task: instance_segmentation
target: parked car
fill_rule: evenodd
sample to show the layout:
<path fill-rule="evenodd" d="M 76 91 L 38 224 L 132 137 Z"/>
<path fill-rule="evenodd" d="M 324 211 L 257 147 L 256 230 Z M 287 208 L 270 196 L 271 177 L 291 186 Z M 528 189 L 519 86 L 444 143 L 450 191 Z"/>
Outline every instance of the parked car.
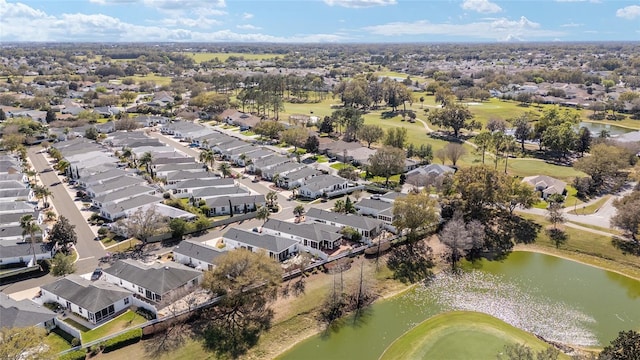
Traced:
<path fill-rule="evenodd" d="M 91 276 L 91 280 L 93 281 L 97 280 L 101 277 L 102 273 L 102 269 L 100 268 L 96 268 L 93 272 Z"/>

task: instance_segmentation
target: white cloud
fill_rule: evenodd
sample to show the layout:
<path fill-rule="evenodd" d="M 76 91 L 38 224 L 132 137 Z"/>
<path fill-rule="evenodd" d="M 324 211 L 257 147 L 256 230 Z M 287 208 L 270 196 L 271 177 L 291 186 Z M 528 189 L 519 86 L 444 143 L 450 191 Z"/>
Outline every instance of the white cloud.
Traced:
<path fill-rule="evenodd" d="M 498 5 L 494 3 L 487 0 L 464 0 L 461 7 L 465 10 L 475 11 L 481 13 L 496 13 L 502 11 L 502 8 Z"/>
<path fill-rule="evenodd" d="M 560 25 L 561 27 L 570 28 L 580 27 L 584 25 L 584 24 L 579 23 L 575 23 L 571 22 L 572 23 L 568 23 Z"/>
<path fill-rule="evenodd" d="M 505 18 L 499 18 L 465 24 L 434 23 L 424 20 L 413 22 L 396 22 L 373 26 L 365 27 L 364 30 L 376 35 L 388 36 L 417 35 L 440 35 L 477 38 L 504 41 L 516 39 L 533 39 L 550 38 L 565 35 L 563 32 L 540 29 L 540 24 L 529 20 L 524 16 L 517 20 L 512 20 Z"/>
<path fill-rule="evenodd" d="M 254 14 L 248 13 L 244 12 L 246 13 L 243 13 L 242 18 L 246 20 L 251 19 L 254 17 Z"/>
<path fill-rule="evenodd" d="M 88 14 L 78 13 L 53 16 L 24 4 L 20 3 L 9 3 L 5 0 L 0 0 L 0 16 L 3 20 L 0 24 L 0 31 L 3 41 L 18 41 L 41 42 L 53 41 L 130 42 L 154 42 L 177 41 L 210 42 L 216 41 L 237 42 L 337 42 L 350 40 L 346 37 L 334 34 L 300 34 L 289 37 L 281 37 L 252 32 L 245 34 L 237 33 L 230 30 L 223 30 L 210 32 L 179 28 L 170 29 L 161 24 L 145 26 L 128 23 L 117 18 L 102 14 Z M 177 21 L 173 24 L 177 26 L 193 24 L 186 22 L 180 25 Z"/>
<path fill-rule="evenodd" d="M 398 0 L 324 0 L 325 3 L 330 6 L 339 6 L 349 8 L 363 8 L 379 6 L 396 5 Z"/>
<path fill-rule="evenodd" d="M 182 18 L 167 18 L 160 20 L 160 23 L 168 27 L 179 27 L 198 28 L 205 29 L 222 24 L 222 22 L 217 20 L 204 17 L 200 17 L 195 19 L 186 18 L 180 17 Z"/>
<path fill-rule="evenodd" d="M 243 25 L 239 25 L 235 26 L 239 29 L 246 30 L 258 30 L 262 29 L 260 27 L 249 24 L 244 24 Z"/>
<path fill-rule="evenodd" d="M 616 16 L 622 18 L 629 20 L 632 20 L 638 17 L 640 17 L 640 6 L 638 5 L 631 5 L 617 10 L 616 12 Z"/>

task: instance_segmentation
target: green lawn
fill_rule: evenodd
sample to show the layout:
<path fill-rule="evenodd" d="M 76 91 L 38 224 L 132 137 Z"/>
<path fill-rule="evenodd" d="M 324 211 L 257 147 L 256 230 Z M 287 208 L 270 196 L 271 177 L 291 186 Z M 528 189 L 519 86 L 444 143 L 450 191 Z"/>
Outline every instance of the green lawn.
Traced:
<path fill-rule="evenodd" d="M 137 83 L 139 83 L 145 81 L 149 81 L 153 82 L 157 85 L 164 86 L 162 85 L 167 85 L 171 84 L 171 77 L 156 75 L 158 74 L 149 74 L 151 75 L 142 76 L 144 75 L 139 75 L 131 76 L 123 78 L 121 79 L 132 79 Z"/>
<path fill-rule="evenodd" d="M 250 130 L 245 130 L 247 131 L 243 131 L 240 133 L 246 136 L 252 136 L 256 135 L 256 133 Z"/>
<path fill-rule="evenodd" d="M 218 58 L 221 62 L 225 62 L 229 57 L 233 56 L 238 57 L 242 57 L 246 60 L 264 60 L 276 58 L 283 56 L 279 54 L 263 54 L 241 53 L 197 53 L 185 52 L 184 54 L 189 56 L 193 58 L 196 63 L 200 63 L 206 61 L 212 60 Z"/>
<path fill-rule="evenodd" d="M 571 180 L 576 177 L 582 177 L 587 175 L 577 170 L 572 167 L 556 165 L 535 159 L 523 159 L 519 158 L 517 159 L 508 159 L 508 171 L 510 174 L 522 177 L 537 175 L 548 175 L 566 181 Z M 499 163 L 498 167 L 499 169 L 502 162 L 502 168 L 504 168 L 504 162 L 502 159 Z"/>
<path fill-rule="evenodd" d="M 335 163 L 329 166 L 332 168 L 338 170 L 340 170 L 347 167 L 351 166 L 352 165 L 341 163 Z"/>
<path fill-rule="evenodd" d="M 47 335 L 44 341 L 54 353 L 58 353 L 71 348 L 71 342 L 74 337 L 66 333 L 58 328 L 55 328 Z"/>
<path fill-rule="evenodd" d="M 454 311 L 437 315 L 423 322 L 406 333 L 395 341 L 388 347 L 380 358 L 381 360 L 402 359 L 495 359 L 498 354 L 502 352 L 505 345 L 514 344 L 524 344 L 536 352 L 542 351 L 551 346 L 537 338 L 532 334 L 514 327 L 496 318 L 482 313 L 459 311 Z M 569 359 L 567 355 L 562 355 L 559 359 Z"/>
<path fill-rule="evenodd" d="M 125 313 L 94 329 L 89 331 L 83 332 L 82 337 L 82 343 L 94 341 L 106 336 L 131 327 L 137 325 L 147 322 L 145 318 L 128 309 Z"/>
<path fill-rule="evenodd" d="M 324 155 L 320 155 L 316 156 L 316 162 L 319 163 L 327 163 L 329 161 L 327 157 Z"/>
<path fill-rule="evenodd" d="M 133 250 L 137 244 L 143 243 L 139 240 L 134 238 L 129 238 L 131 239 L 124 240 L 118 243 L 107 248 L 108 251 L 112 253 L 117 252 L 121 252 L 126 251 Z"/>
<path fill-rule="evenodd" d="M 601 207 L 610 199 L 611 195 L 605 195 L 593 203 L 587 206 L 580 207 L 574 210 L 570 211 L 570 214 L 579 215 L 588 215 L 593 214 Z M 566 205 L 569 206 L 574 206 L 572 205 L 574 204 L 570 203 Z"/>
<path fill-rule="evenodd" d="M 81 331 L 81 332 L 85 332 L 90 331 L 90 329 L 81 324 L 70 318 L 67 318 L 63 320 L 63 321 L 69 324 L 75 328 Z"/>

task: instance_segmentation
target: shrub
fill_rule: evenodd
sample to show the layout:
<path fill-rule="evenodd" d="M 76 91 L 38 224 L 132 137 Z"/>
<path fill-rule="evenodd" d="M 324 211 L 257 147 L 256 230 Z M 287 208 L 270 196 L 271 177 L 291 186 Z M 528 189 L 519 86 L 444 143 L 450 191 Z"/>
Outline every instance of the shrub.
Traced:
<path fill-rule="evenodd" d="M 108 231 L 108 229 L 106 228 L 102 227 L 98 229 L 97 233 L 102 236 L 103 236 L 107 235 Z"/>
<path fill-rule="evenodd" d="M 74 337 L 71 342 L 71 346 L 74 347 L 79 346 L 81 343 L 80 339 L 75 337 Z"/>
<path fill-rule="evenodd" d="M 79 350 L 75 350 L 67 353 L 58 357 L 58 360 L 82 360 L 86 358 L 86 353 L 83 351 Z"/>
<path fill-rule="evenodd" d="M 107 353 L 138 342 L 142 336 L 142 329 L 138 328 L 126 332 L 115 337 L 105 341 L 101 344 L 104 348 L 103 352 Z"/>
<path fill-rule="evenodd" d="M 156 318 L 156 316 L 154 313 L 147 309 L 140 307 L 136 310 L 136 313 L 148 320 L 152 320 Z"/>

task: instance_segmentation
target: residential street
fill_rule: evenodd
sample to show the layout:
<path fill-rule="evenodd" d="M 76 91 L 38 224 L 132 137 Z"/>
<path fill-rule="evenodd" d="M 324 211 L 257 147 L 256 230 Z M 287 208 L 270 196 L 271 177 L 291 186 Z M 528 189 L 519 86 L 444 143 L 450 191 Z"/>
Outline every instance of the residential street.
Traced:
<path fill-rule="evenodd" d="M 43 172 L 43 170 L 52 168 L 42 153 L 40 153 L 41 147 L 31 147 L 28 151 L 29 158 L 34 168 L 37 172 L 41 183 L 49 188 L 53 194 L 53 198 L 49 200 L 53 205 L 59 214 L 63 215 L 68 218 L 71 224 L 75 225 L 75 229 L 78 239 L 76 247 L 79 255 L 79 259 L 76 263 L 76 273 L 81 274 L 91 272 L 98 266 L 99 258 L 107 254 L 100 243 L 93 240 L 95 236 L 90 227 L 66 189 L 64 184 L 51 185 L 62 181 L 54 171 Z M 53 281 L 54 277 L 49 275 L 44 277 L 26 280 L 3 287 L 2 291 L 6 293 L 11 293 L 39 286 Z"/>

